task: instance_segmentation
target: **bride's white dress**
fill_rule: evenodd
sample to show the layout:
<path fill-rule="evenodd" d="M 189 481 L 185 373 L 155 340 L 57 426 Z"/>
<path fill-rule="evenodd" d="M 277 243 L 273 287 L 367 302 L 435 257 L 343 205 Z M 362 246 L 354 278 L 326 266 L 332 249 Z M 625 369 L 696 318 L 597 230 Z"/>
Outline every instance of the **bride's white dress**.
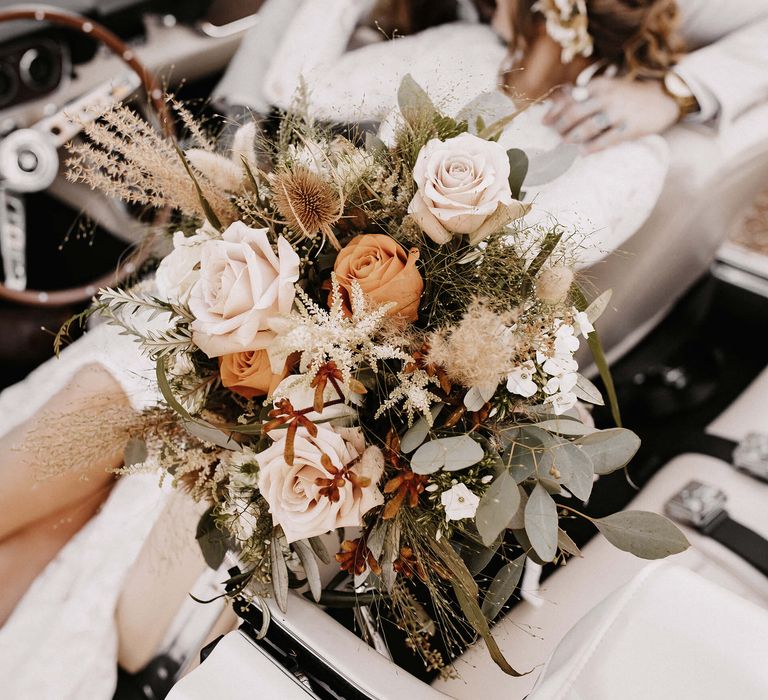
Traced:
<path fill-rule="evenodd" d="M 410 73 L 444 112 L 454 114 L 482 93 L 497 92 L 501 66 L 508 50 L 489 26 L 464 22 L 442 25 L 411 36 L 373 44 L 351 51 L 346 50 L 355 26 L 367 7 L 358 0 L 305 0 L 284 33 L 265 78 L 264 97 L 273 104 L 288 110 L 295 102 L 298 91 L 304 91 L 309 112 L 319 120 L 355 122 L 386 122 L 395 109 L 398 86 L 405 75 Z M 588 237 L 581 261 L 585 267 L 617 249 L 640 228 L 650 214 L 662 190 L 669 160 L 667 144 L 661 136 L 650 136 L 580 158 L 562 176 L 542 186 L 527 187 L 527 200 L 536 203 L 526 220 L 532 224 L 554 220 Z M 537 105 L 519 115 L 504 133 L 500 142 L 507 147 L 519 147 L 526 151 L 549 151 L 562 143 L 558 134 L 541 123 L 546 105 Z M 516 109 L 510 100 L 507 113 Z"/>
<path fill-rule="evenodd" d="M 101 510 L 65 546 L 37 578 L 0 631 L 0 684 L 2 697 L 35 700 L 108 700 L 114 693 L 117 675 L 117 631 L 114 619 L 116 605 L 126 574 L 137 556 L 167 497 L 167 491 L 159 488 L 157 474 L 135 474 L 119 479 Z M 22 424 L 42 408 L 49 397 L 57 393 L 86 365 L 99 364 L 108 369 L 121 385 L 135 409 L 140 410 L 157 402 L 158 398 L 152 382 L 153 365 L 141 357 L 136 345 L 111 326 L 101 324 L 63 351 L 60 358 L 50 360 L 33 372 L 25 380 L 0 392 L 0 436 Z"/>

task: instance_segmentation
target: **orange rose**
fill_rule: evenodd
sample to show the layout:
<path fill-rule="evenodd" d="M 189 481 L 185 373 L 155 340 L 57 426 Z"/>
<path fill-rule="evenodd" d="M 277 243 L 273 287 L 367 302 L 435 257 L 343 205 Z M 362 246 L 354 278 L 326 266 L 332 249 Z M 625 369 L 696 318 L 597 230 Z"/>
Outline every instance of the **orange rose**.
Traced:
<path fill-rule="evenodd" d="M 350 311 L 350 295 L 353 281 L 357 282 L 367 297 L 374 303 L 379 305 L 394 302 L 395 306 L 389 311 L 390 315 L 399 315 L 410 321 L 416 320 L 418 315 L 418 306 L 424 286 L 421 275 L 415 266 L 419 256 L 418 249 L 412 248 L 408 253 L 392 238 L 383 234 L 368 234 L 355 237 L 338 254 L 334 268 L 341 289 L 345 310 Z"/>
<path fill-rule="evenodd" d="M 273 374 L 267 351 L 263 350 L 247 351 L 224 355 L 219 358 L 219 367 L 222 384 L 234 392 L 248 399 L 258 396 L 271 395 L 274 389 L 288 374 L 287 368 L 280 374 Z"/>

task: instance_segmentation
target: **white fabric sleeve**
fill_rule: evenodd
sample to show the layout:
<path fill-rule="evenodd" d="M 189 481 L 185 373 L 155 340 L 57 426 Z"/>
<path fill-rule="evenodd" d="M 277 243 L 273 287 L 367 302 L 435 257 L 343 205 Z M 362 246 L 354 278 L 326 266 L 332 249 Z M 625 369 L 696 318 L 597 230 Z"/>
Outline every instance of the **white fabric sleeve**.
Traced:
<path fill-rule="evenodd" d="M 768 3 L 765 3 L 749 26 L 737 30 L 709 45 L 689 53 L 681 59 L 675 70 L 690 88 L 701 106 L 699 121 L 710 121 L 718 128 L 729 125 L 751 107 L 768 99 Z"/>

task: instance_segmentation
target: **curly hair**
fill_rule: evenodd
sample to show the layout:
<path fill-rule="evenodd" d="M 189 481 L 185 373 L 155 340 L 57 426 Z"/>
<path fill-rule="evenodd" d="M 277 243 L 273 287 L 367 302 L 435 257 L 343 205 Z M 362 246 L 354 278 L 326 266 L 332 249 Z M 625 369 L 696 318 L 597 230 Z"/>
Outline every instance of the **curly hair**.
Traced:
<path fill-rule="evenodd" d="M 675 64 L 683 50 L 683 43 L 678 33 L 679 11 L 675 0 L 586 0 L 589 32 L 593 40 L 595 58 L 617 65 L 627 76 L 638 78 L 659 78 Z M 510 46 L 510 52 L 517 53 L 524 50 L 534 38 L 543 17 L 532 10 L 533 0 L 516 0 L 511 3 L 512 22 L 516 32 Z"/>

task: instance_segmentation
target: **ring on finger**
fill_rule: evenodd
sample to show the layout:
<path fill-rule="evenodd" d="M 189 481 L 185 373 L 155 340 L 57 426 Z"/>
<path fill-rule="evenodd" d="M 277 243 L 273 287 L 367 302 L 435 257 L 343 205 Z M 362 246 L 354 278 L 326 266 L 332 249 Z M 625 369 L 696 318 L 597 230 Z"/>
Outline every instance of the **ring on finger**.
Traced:
<path fill-rule="evenodd" d="M 588 88 L 585 86 L 577 86 L 572 89 L 570 94 L 572 99 L 576 102 L 584 102 L 589 99 L 590 95 Z"/>
<path fill-rule="evenodd" d="M 611 127 L 611 121 L 607 114 L 603 111 L 598 111 L 600 112 L 595 113 L 592 119 L 596 126 L 601 130 L 605 130 Z"/>

